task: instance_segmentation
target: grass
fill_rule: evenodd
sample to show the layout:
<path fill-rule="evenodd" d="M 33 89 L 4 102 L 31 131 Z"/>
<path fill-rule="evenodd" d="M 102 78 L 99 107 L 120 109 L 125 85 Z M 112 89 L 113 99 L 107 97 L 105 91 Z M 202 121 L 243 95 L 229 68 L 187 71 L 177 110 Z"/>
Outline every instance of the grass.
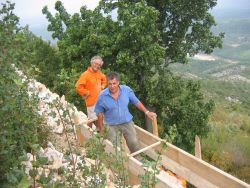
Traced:
<path fill-rule="evenodd" d="M 242 82 L 234 82 L 215 80 L 211 79 L 207 79 L 205 80 L 201 80 L 201 84 L 204 91 L 206 92 L 210 92 L 218 95 L 218 97 L 224 98 L 228 96 L 234 96 L 238 98 L 239 98 L 239 100 L 243 101 L 246 99 L 250 99 L 249 93 L 250 91 L 250 83 Z"/>
<path fill-rule="evenodd" d="M 237 110 L 233 110 L 233 112 L 231 108 L 225 108 L 225 106 L 220 104 L 217 104 L 213 113 L 210 119 L 211 130 L 207 138 L 202 138 L 202 149 L 203 159 L 225 171 L 226 171 L 249 183 L 250 183 L 250 143 L 250 118 L 247 113 L 243 113 Z"/>

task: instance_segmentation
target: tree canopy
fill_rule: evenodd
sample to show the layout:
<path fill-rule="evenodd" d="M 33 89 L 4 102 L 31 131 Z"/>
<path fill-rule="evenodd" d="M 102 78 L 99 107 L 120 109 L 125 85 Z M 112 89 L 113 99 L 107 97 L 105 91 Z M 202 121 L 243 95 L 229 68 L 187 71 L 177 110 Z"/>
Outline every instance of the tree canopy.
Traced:
<path fill-rule="evenodd" d="M 58 39 L 58 46 L 65 70 L 69 72 L 76 71 L 80 74 L 89 64 L 89 60 L 93 55 L 98 54 L 102 56 L 104 60 L 104 71 L 112 70 L 121 73 L 123 82 L 131 86 L 144 104 L 153 109 L 157 112 L 159 121 L 163 131 L 162 134 L 165 134 L 170 126 L 176 125 L 178 132 L 178 138 L 173 142 L 190 151 L 192 147 L 195 134 L 201 135 L 205 135 L 208 129 L 207 121 L 212 109 L 213 102 L 205 102 L 199 88 L 199 84 L 191 81 L 186 82 L 171 74 L 166 68 L 169 63 L 186 63 L 188 55 L 194 55 L 199 52 L 210 53 L 217 47 L 221 47 L 222 43 L 223 34 L 216 35 L 212 33 L 211 28 L 215 23 L 213 16 L 208 11 L 216 5 L 216 1 L 209 0 L 197 1 L 193 0 L 189 1 L 174 0 L 164 1 L 134 1 L 124 0 L 112 1 L 102 0 L 99 4 L 93 11 L 84 6 L 80 8 L 80 13 L 76 13 L 71 15 L 66 11 L 62 3 L 58 0 L 55 5 L 56 14 L 52 16 L 47 7 L 43 7 L 43 12 L 46 16 L 49 22 L 48 30 L 53 32 L 52 37 Z M 135 120 L 138 124 L 142 124 L 143 113 L 134 112 L 135 116 Z M 184 124 L 190 129 L 183 128 Z M 194 118 L 190 121 L 190 117 Z"/>
<path fill-rule="evenodd" d="M 0 11 L 0 76 L 0 123 L 1 127 L 0 132 L 0 175 L 1 173 L 0 182 L 0 187 L 17 187 L 17 185 L 25 175 L 21 163 L 22 159 L 20 158 L 24 157 L 26 152 L 30 151 L 32 146 L 35 144 L 43 144 L 47 141 L 48 135 L 48 126 L 44 127 L 43 119 L 41 117 L 38 113 L 38 101 L 36 97 L 28 95 L 28 83 L 20 78 L 16 71 L 17 66 L 21 65 L 22 61 L 25 61 L 29 52 L 27 46 L 27 44 L 22 32 L 23 28 L 19 27 L 19 19 L 13 12 L 14 8 L 14 4 L 7 1 L 6 3 L 1 4 Z"/>

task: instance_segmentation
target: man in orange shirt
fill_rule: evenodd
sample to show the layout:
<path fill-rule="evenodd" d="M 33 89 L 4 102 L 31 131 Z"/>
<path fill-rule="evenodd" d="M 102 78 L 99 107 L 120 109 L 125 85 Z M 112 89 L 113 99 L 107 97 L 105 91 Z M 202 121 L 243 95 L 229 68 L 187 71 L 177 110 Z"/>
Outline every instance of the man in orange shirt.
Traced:
<path fill-rule="evenodd" d="M 82 73 L 80 77 L 75 86 L 76 87 L 76 91 L 78 94 L 82 96 L 86 103 L 88 119 L 92 120 L 97 119 L 96 113 L 94 111 L 95 105 L 97 101 L 99 94 L 101 91 L 106 85 L 106 78 L 104 74 L 100 71 L 100 67 L 103 65 L 103 61 L 101 57 L 99 56 L 95 56 L 91 58 L 90 65 L 85 72 Z M 89 123 L 88 126 L 92 127 L 92 123 Z M 96 127 L 100 130 L 102 129 L 98 127 Z"/>

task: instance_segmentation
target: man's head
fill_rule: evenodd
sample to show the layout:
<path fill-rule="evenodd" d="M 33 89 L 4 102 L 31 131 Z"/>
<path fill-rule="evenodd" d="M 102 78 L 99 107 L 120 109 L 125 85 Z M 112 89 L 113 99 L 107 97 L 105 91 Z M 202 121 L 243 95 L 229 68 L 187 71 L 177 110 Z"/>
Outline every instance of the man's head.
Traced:
<path fill-rule="evenodd" d="M 103 64 L 103 60 L 102 59 L 100 56 L 93 56 L 91 59 L 91 67 L 94 72 L 97 72 Z"/>
<path fill-rule="evenodd" d="M 106 77 L 107 79 L 108 87 L 111 93 L 113 94 L 117 92 L 119 90 L 120 78 L 119 74 L 115 72 L 112 72 L 108 73 Z"/>

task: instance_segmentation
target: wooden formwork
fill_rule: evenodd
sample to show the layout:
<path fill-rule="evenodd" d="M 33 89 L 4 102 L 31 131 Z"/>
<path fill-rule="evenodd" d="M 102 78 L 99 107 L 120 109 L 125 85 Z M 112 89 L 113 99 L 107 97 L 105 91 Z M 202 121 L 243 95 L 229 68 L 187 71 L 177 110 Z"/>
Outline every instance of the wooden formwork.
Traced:
<path fill-rule="evenodd" d="M 134 157 L 137 155 L 143 153 L 152 159 L 156 161 L 159 151 L 161 154 L 161 159 L 160 163 L 165 167 L 184 179 L 193 185 L 197 187 L 204 188 L 213 188 L 217 187 L 226 188 L 250 188 L 250 185 L 223 171 L 200 159 L 169 143 L 167 143 L 167 148 L 162 151 L 162 145 L 164 141 L 158 137 L 152 134 L 137 126 L 136 125 L 136 130 L 138 138 L 141 143 L 141 149 L 135 153 L 129 154 L 123 154 L 129 157 L 127 167 L 130 173 L 129 180 L 132 186 L 133 185 L 141 183 L 138 177 L 139 174 L 143 175 L 145 171 L 141 162 Z M 78 129 L 78 135 L 81 143 L 89 139 L 93 135 L 92 131 L 86 124 L 80 125 L 80 129 Z M 155 188 L 166 188 L 175 187 L 171 183 L 166 181 L 162 176 L 158 175 L 155 177 L 159 180 Z M 107 153 L 108 152 L 114 153 L 115 149 L 112 144 L 109 140 L 105 140 L 104 143 L 106 147 L 105 149 Z"/>

